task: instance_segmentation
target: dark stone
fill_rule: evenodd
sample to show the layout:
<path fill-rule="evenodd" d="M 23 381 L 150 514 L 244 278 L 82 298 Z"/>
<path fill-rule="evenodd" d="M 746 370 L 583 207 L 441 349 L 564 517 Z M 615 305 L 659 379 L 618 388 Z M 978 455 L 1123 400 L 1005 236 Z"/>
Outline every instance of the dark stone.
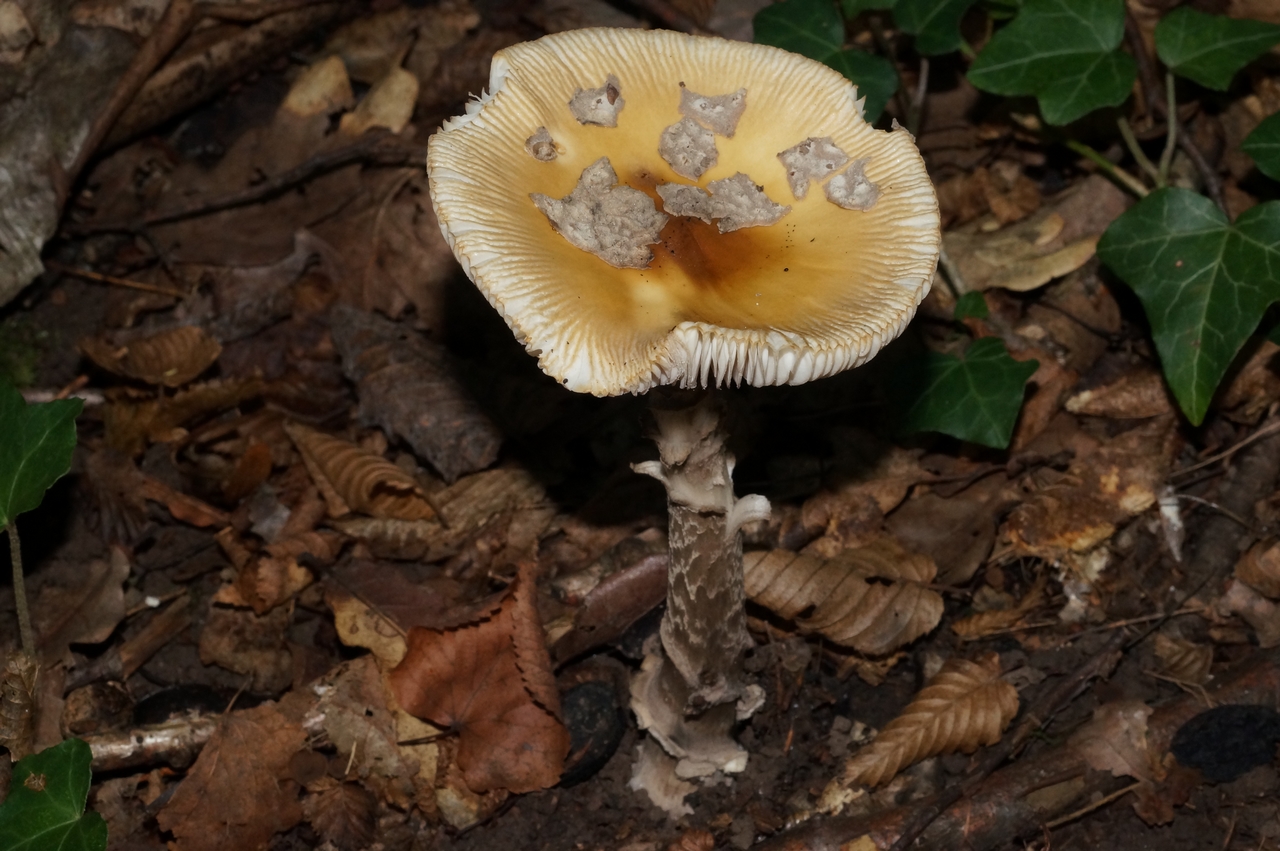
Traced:
<path fill-rule="evenodd" d="M 1225 705 L 1208 710 L 1195 716 L 1178 730 L 1171 745 L 1171 751 L 1182 766 L 1198 769 L 1209 782 L 1217 783 L 1230 782 L 1253 768 L 1268 764 L 1273 760 L 1280 737 L 1280 713 L 1270 707 L 1251 705 Z"/>

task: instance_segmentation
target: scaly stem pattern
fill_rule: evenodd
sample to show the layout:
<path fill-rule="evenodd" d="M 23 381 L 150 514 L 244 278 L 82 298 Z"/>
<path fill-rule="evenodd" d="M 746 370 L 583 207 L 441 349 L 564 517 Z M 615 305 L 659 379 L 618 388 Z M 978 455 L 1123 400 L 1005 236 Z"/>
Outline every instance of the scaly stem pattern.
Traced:
<path fill-rule="evenodd" d="M 658 428 L 655 436 L 661 460 L 637 465 L 636 470 L 661 480 L 668 491 L 671 564 L 668 571 L 667 610 L 660 629 L 661 649 L 650 658 L 633 686 L 633 707 L 642 726 L 678 761 L 676 773 L 685 778 L 744 770 L 747 753 L 731 738 L 734 721 L 748 716 L 758 705 L 764 693 L 746 680 L 742 656 L 751 643 L 746 631 L 740 528 L 745 522 L 768 516 L 768 501 L 757 496 L 734 499 L 731 476 L 734 459 L 724 448 L 725 436 L 720 427 L 721 407 L 711 392 L 692 400 L 688 396 L 676 397 L 674 406 L 655 406 L 653 412 Z"/>

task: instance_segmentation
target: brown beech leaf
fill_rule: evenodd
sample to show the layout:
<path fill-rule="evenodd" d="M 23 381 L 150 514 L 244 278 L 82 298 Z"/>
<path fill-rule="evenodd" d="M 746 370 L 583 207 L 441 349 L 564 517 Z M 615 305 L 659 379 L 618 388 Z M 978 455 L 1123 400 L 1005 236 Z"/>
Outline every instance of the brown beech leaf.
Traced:
<path fill-rule="evenodd" d="M 80 347 L 88 357 L 101 367 L 116 374 L 154 384 L 170 387 L 179 387 L 193 380 L 213 364 L 221 353 L 221 345 L 199 326 L 187 325 L 121 343 L 114 343 L 104 338 L 87 338 L 81 341 Z"/>
<path fill-rule="evenodd" d="M 1147 740 L 1147 720 L 1154 710 L 1139 701 L 1128 700 L 1109 703 L 1095 710 L 1093 718 L 1071 736 L 1069 743 L 1092 768 L 1101 771 L 1108 771 L 1116 777 L 1129 776 L 1141 781 L 1155 781 L 1163 778 L 1164 770 L 1159 760 L 1152 752 Z"/>
<path fill-rule="evenodd" d="M 295 781 L 289 780 L 290 760 L 306 743 L 306 733 L 272 705 L 233 712 L 225 716 L 182 783 L 157 818 L 162 829 L 174 833 L 173 851 L 218 851 L 265 848 L 273 835 L 298 823 L 303 816 Z"/>
<path fill-rule="evenodd" d="M 1273 600 L 1280 599 L 1280 542 L 1268 540 L 1256 544 L 1247 551 L 1236 564 L 1234 571 L 1235 578 L 1246 584 L 1263 595 Z"/>
<path fill-rule="evenodd" d="M 872 656 L 891 652 L 935 628 L 945 608 L 941 596 L 926 586 L 934 579 L 936 568 L 929 557 L 907 552 L 894 539 L 884 536 L 863 547 L 848 550 L 828 560 L 780 550 L 744 554 L 746 593 L 752 601 L 796 622 L 803 633 L 818 633 L 839 644 Z"/>
<path fill-rule="evenodd" d="M 980 746 L 995 744 L 1018 710 L 1019 701 L 1015 688 L 1000 678 L 999 656 L 991 652 L 974 662 L 953 656 L 898 716 L 888 723 L 872 742 L 851 757 L 838 781 L 845 786 L 862 785 L 874 786 L 884 784 L 905 767 L 930 756 L 958 751 L 971 753 Z"/>
<path fill-rule="evenodd" d="M 498 566 L 515 562 L 532 554 L 537 541 L 554 519 L 555 507 L 537 480 L 526 470 L 516 467 L 504 467 L 467 476 L 433 494 L 433 504 L 439 508 L 447 526 L 438 522 L 352 517 L 333 521 L 332 526 L 362 542 L 378 557 L 435 561 L 455 555 L 469 548 L 485 550 Z"/>
<path fill-rule="evenodd" d="M 423 490 L 414 477 L 381 456 L 363 449 L 351 443 L 296 423 L 289 423 L 284 427 L 298 447 L 317 484 L 327 483 L 352 510 L 377 517 L 392 517 L 404 520 L 426 520 L 436 516 Z"/>
<path fill-rule="evenodd" d="M 181 427 L 215 412 L 232 408 L 261 394 L 265 383 L 257 377 L 245 379 L 229 379 L 209 381 L 181 390 L 171 397 L 154 398 L 150 396 L 139 398 L 126 387 L 108 393 L 108 403 L 103 410 L 105 441 L 108 446 L 131 456 L 140 454 L 150 442 L 168 442 L 184 434 Z"/>
<path fill-rule="evenodd" d="M 331 781 L 325 789 L 307 796 L 302 805 L 306 818 L 327 846 L 341 848 L 366 848 L 373 838 L 377 799 L 358 783 Z"/>
<path fill-rule="evenodd" d="M 398 704 L 414 715 L 456 730 L 459 735 L 457 761 L 469 788 L 478 793 L 501 788 L 517 794 L 547 788 L 558 782 L 569 747 L 569 734 L 559 719 L 559 700 L 536 609 L 536 588 L 527 565 L 519 574 L 497 612 L 478 623 L 447 631 L 415 628 L 409 632 L 407 657 L 390 673 L 390 685 Z"/>
<path fill-rule="evenodd" d="M 1154 649 L 1164 674 L 1181 682 L 1202 685 L 1208 681 L 1213 658 L 1213 647 L 1209 645 L 1202 645 L 1157 632 L 1154 643 Z"/>
<path fill-rule="evenodd" d="M 952 625 L 953 631 L 964 640 L 976 640 L 988 635 L 1013 627 L 1029 613 L 1042 605 L 1045 600 L 1046 575 L 1042 573 L 1032 587 L 1018 604 L 1010 608 L 989 610 L 955 621 Z"/>

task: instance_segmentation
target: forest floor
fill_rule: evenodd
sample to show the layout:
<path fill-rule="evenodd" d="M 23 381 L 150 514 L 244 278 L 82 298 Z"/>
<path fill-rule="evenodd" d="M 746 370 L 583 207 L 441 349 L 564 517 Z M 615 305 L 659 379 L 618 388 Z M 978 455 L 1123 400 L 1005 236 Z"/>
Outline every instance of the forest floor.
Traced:
<path fill-rule="evenodd" d="M 767 697 L 737 736 L 751 756 L 743 774 L 695 788 L 676 817 L 630 786 L 640 740 L 626 689 L 661 618 L 666 526 L 664 490 L 630 465 L 654 458 L 644 398 L 574 395 L 543 374 L 457 265 L 434 220 L 423 163 L 427 136 L 485 85 L 494 50 L 571 26 L 623 22 L 637 7 L 449 1 L 382 4 L 272 62 L 218 97 L 95 161 L 45 253 L 49 270 L 0 312 L 0 368 L 33 402 L 72 392 L 86 399 L 73 471 L 19 525 L 41 658 L 36 747 L 74 735 L 127 753 L 97 762 L 89 805 L 108 820 L 111 849 L 566 849 L 857 848 L 864 832 L 882 843 L 938 794 L 987 803 L 925 832 L 928 848 L 1264 849 L 1280 846 L 1280 794 L 1274 713 L 1199 730 L 1190 745 L 1233 764 L 1212 782 L 1167 755 L 1174 732 L 1199 711 L 1221 704 L 1274 704 L 1280 691 L 1280 414 L 1279 346 L 1256 340 L 1198 428 L 1188 425 L 1165 389 L 1138 301 L 1085 250 L 1072 268 L 1034 283 L 1036 258 L 1093 240 L 1132 201 L 1085 159 L 1046 140 L 942 59 L 933 67 L 917 140 L 939 192 L 947 248 L 990 314 L 965 321 L 975 336 L 1000 335 L 1017 360 L 1039 360 L 1009 449 L 995 451 L 939 435 L 900 436 L 883 423 L 881 398 L 894 358 L 805 386 L 730 389 L 736 492 L 768 496 L 773 518 L 746 528 L 746 550 L 863 569 L 861 589 L 892 588 L 891 616 L 938 602 L 924 633 L 878 653 L 859 653 L 752 602 L 749 670 Z M 955 660 L 967 660 L 1023 707 L 1049 708 L 1011 754 L 992 747 L 895 763 L 878 789 L 856 790 L 840 818 L 820 814 L 824 792 L 854 754 Z M 520 693 L 519 675 L 494 687 L 475 671 L 517 671 L 521 625 L 540 624 L 572 748 L 561 783 L 496 772 L 480 793 L 458 754 L 496 745 L 486 707 Z M 1280 75 L 1268 69 L 1187 120 L 1239 210 L 1275 194 L 1238 157 L 1239 140 L 1280 102 Z M 434 727 L 398 708 L 386 674 L 399 665 L 450 696 L 453 713 Z M 940 340 L 954 327 L 955 292 L 937 283 L 914 326 Z M 745 38 L 753 5 L 722 2 L 710 30 Z M 857 567 L 886 550 L 921 574 Z M 164 722 L 170 739 L 145 748 L 134 731 Z M 411 90 L 377 87 L 401 65 L 415 77 Z M 935 706 L 917 740 L 957 721 Z M 17 647 L 16 619 L 0 616 L 0 647 Z M 962 711 L 992 712 L 991 690 Z M 387 100 L 360 112 L 373 90 Z M 438 642 L 419 654 L 413 635 Z"/>

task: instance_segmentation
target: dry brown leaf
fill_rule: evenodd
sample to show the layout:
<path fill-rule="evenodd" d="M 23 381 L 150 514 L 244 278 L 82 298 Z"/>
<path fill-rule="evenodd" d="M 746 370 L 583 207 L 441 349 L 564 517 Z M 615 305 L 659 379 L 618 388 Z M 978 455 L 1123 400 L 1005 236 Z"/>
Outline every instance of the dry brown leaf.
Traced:
<path fill-rule="evenodd" d="M 273 465 L 271 449 L 268 445 L 256 440 L 251 440 L 231 471 L 222 482 L 222 492 L 225 499 L 232 503 L 238 502 L 258 489 L 270 476 Z"/>
<path fill-rule="evenodd" d="M 1116 776 L 1130 776 L 1137 780 L 1152 781 L 1161 779 L 1164 774 L 1159 758 L 1152 752 L 1147 740 L 1147 720 L 1154 710 L 1139 701 L 1129 700 L 1110 703 L 1095 710 L 1092 720 L 1080 728 L 1071 736 L 1069 743 L 1093 769 L 1107 771 Z"/>
<path fill-rule="evenodd" d="M 1209 645 L 1202 645 L 1157 632 L 1154 643 L 1154 651 L 1161 664 L 1163 673 L 1179 682 L 1202 685 L 1208 681 L 1213 659 L 1213 647 Z"/>
<path fill-rule="evenodd" d="M 174 833 L 173 851 L 220 851 L 265 848 L 275 833 L 291 828 L 303 818 L 296 783 L 290 779 L 290 761 L 306 742 L 306 733 L 271 704 L 234 712 L 225 716 L 176 792 L 157 816 L 161 829 Z"/>
<path fill-rule="evenodd" d="M 0 746 L 6 747 L 15 762 L 32 753 L 35 734 L 35 687 L 39 665 L 36 659 L 19 650 L 14 650 L 7 657 L 4 671 L 0 678 Z"/>
<path fill-rule="evenodd" d="M 41 574 L 43 583 L 32 607 L 32 620 L 40 660 L 47 666 L 61 662 L 72 663 L 70 645 L 74 643 L 98 643 L 108 639 L 125 615 L 124 584 L 132 573 L 128 554 L 121 548 L 112 546 L 108 560 L 95 559 L 87 565 L 80 563 L 57 562 Z"/>
<path fill-rule="evenodd" d="M 366 848 L 373 838 L 377 801 L 373 794 L 357 783 L 332 781 L 327 788 L 313 794 L 308 794 L 302 805 L 306 819 L 316 831 L 327 846 L 345 849 L 350 848 Z"/>
<path fill-rule="evenodd" d="M 138 494 L 146 499 L 161 503 L 175 519 L 202 528 L 227 525 L 231 520 L 226 513 L 201 500 L 174 489 L 155 478 L 144 475 L 139 483 Z"/>
<path fill-rule="evenodd" d="M 335 527 L 365 543 L 375 555 L 388 558 L 434 560 L 455 556 L 462 564 L 449 564 L 451 575 L 460 575 L 468 564 L 474 572 L 497 570 L 533 556 L 538 541 L 555 518 L 556 509 L 537 480 L 528 471 L 515 467 L 505 467 L 468 476 L 432 495 L 448 526 L 425 521 L 363 523 L 357 518 L 346 518 L 332 523 Z"/>
<path fill-rule="evenodd" d="M 997 287 L 1021 292 L 1031 290 L 1080 267 L 1093 256 L 1098 239 L 1110 221 L 1123 212 L 1128 202 L 1123 193 L 1103 177 L 1090 177 L 1026 220 L 994 232 L 985 232 L 982 219 L 960 230 L 944 234 L 944 245 L 957 266 L 968 290 L 983 290 Z"/>
<path fill-rule="evenodd" d="M 200 660 L 206 664 L 214 664 L 250 678 L 249 688 L 254 692 L 276 694 L 288 687 L 293 677 L 293 658 L 286 639 L 286 632 L 294 617 L 292 604 L 277 607 L 261 616 L 247 609 L 211 605 L 199 641 Z"/>
<path fill-rule="evenodd" d="M 179 387 L 193 380 L 213 364 L 221 353 L 221 345 L 199 326 L 186 325 L 126 342 L 114 343 L 104 338 L 87 338 L 79 343 L 83 352 L 102 368 L 119 375 L 167 387 Z"/>
<path fill-rule="evenodd" d="M 1042 605 L 1045 600 L 1046 575 L 1041 573 L 1032 587 L 1017 605 L 1006 609 L 996 609 L 978 613 L 956 621 L 952 625 L 953 631 L 964 640 L 976 640 L 996 632 L 1012 628 L 1028 614 Z"/>
<path fill-rule="evenodd" d="M 1260 594 L 1244 582 L 1231 580 L 1226 592 L 1216 601 L 1215 608 L 1222 614 L 1237 614 L 1255 630 L 1259 646 L 1264 649 L 1280 646 L 1280 606 Z"/>
<path fill-rule="evenodd" d="M 497 611 L 501 604 L 501 594 L 469 606 L 463 602 L 464 585 L 453 578 L 434 576 L 422 579 L 400 565 L 356 559 L 335 568 L 330 585 L 337 591 L 354 596 L 389 620 L 404 633 L 415 626 L 441 630 L 477 621 Z"/>
<path fill-rule="evenodd" d="M 389 677 L 395 700 L 410 713 L 456 730 L 459 735 L 457 761 L 469 788 L 477 793 L 501 788 L 516 793 L 548 788 L 558 782 L 569 747 L 568 733 L 559 720 L 559 700 L 534 601 L 536 590 L 530 570 L 524 567 L 495 615 L 479 623 L 444 632 L 419 628 L 410 631 L 408 654 Z"/>
<path fill-rule="evenodd" d="M 1234 567 L 1234 577 L 1269 598 L 1275 600 L 1280 599 L 1280 543 L 1275 540 L 1267 540 L 1256 544 L 1243 555 Z"/>
<path fill-rule="evenodd" d="M 839 644 L 869 655 L 887 654 L 935 628 L 944 609 L 942 597 L 926 586 L 935 578 L 936 568 L 929 557 L 907 552 L 894 539 L 884 536 L 872 543 L 826 560 L 781 550 L 743 554 L 746 592 L 750 600 L 769 609 L 784 618 L 794 620 L 804 633 L 818 633 Z"/>
<path fill-rule="evenodd" d="M 329 587 L 326 591 L 326 602 L 334 613 L 335 629 L 341 641 L 348 646 L 368 648 L 384 670 L 390 670 L 403 660 L 407 651 L 406 636 L 389 618 L 377 612 L 358 598 L 339 588 Z"/>
<path fill-rule="evenodd" d="M 284 427 L 298 447 L 316 483 L 326 482 L 352 510 L 378 517 L 392 517 L 404 520 L 426 520 L 436 517 L 424 491 L 413 476 L 382 457 L 348 442 L 296 423 L 289 423 Z"/>
<path fill-rule="evenodd" d="M 910 541 L 915 550 L 933 558 L 938 567 L 938 583 L 958 586 L 968 582 L 988 556 L 996 539 L 999 517 L 1015 503 L 1009 492 L 1008 481 L 1004 475 L 996 474 L 984 477 L 958 494 L 946 497 L 936 492 L 918 493 L 887 517 L 886 526 L 899 540 Z"/>
<path fill-rule="evenodd" d="M 898 716 L 887 724 L 872 742 L 850 758 L 836 783 L 847 788 L 856 785 L 876 786 L 885 783 L 905 767 L 930 756 L 958 751 L 971 753 L 980 746 L 995 744 L 1018 710 L 1019 701 L 1015 688 L 1000 678 L 999 656 L 992 652 L 973 662 L 953 656 Z"/>
<path fill-rule="evenodd" d="M 1078 392 L 1066 400 L 1065 408 L 1072 413 L 1113 418 L 1143 418 L 1171 414 L 1173 409 L 1168 390 L 1162 375 L 1151 365 L 1139 364 L 1110 381 Z"/>
<path fill-rule="evenodd" d="M 170 442 L 186 434 L 180 427 L 207 415 L 234 407 L 261 394 L 264 386 L 259 378 L 208 381 L 177 392 L 171 397 L 153 398 L 149 396 L 140 399 L 127 388 L 118 388 L 108 394 L 109 403 L 103 409 L 105 440 L 108 446 L 131 456 L 140 454 L 149 442 Z"/>

